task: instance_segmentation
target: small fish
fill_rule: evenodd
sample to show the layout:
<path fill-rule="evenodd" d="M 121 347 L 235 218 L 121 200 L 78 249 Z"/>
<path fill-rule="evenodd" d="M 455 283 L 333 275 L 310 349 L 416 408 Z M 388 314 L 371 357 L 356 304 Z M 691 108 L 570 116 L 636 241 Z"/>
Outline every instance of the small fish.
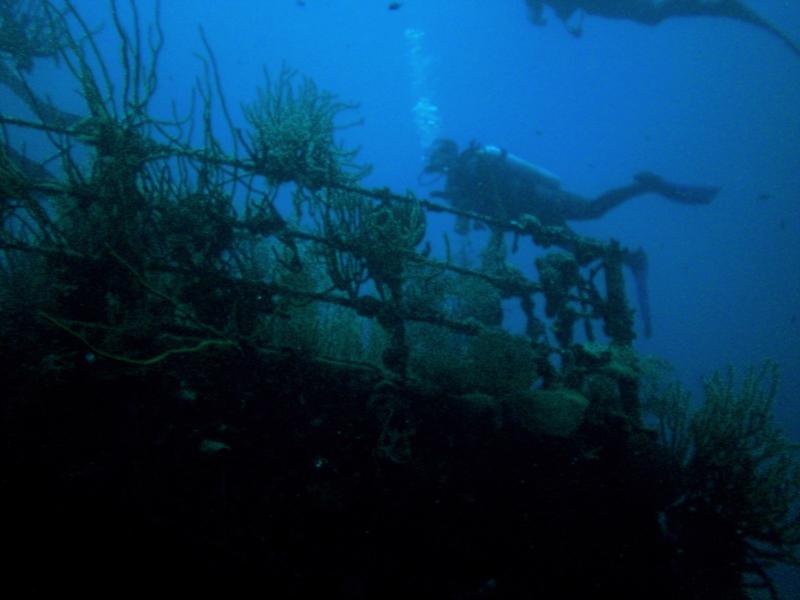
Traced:
<path fill-rule="evenodd" d="M 398 2 L 393 2 L 389 3 L 388 8 L 390 10 L 397 10 L 402 7 L 402 3 Z"/>

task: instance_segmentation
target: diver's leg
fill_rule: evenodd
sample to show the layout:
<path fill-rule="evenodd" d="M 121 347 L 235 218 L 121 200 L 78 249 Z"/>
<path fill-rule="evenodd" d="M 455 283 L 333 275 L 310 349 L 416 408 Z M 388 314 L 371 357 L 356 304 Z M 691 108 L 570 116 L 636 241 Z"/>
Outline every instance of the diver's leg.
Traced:
<path fill-rule="evenodd" d="M 570 193 L 562 192 L 558 204 L 563 214 L 563 218 L 567 220 L 589 220 L 599 218 L 612 209 L 633 198 L 653 191 L 648 183 L 636 180 L 631 184 L 610 190 L 591 200 Z"/>
<path fill-rule="evenodd" d="M 586 220 L 599 218 L 612 209 L 635 197 L 651 193 L 659 195 L 673 201 L 685 204 L 709 204 L 719 192 L 721 188 L 710 186 L 698 186 L 672 183 L 652 173 L 644 172 L 636 176 L 634 182 L 628 185 L 612 189 L 602 194 L 593 200 L 588 200 L 575 195 L 564 193 L 559 200 L 560 207 L 566 220 Z"/>
<path fill-rule="evenodd" d="M 720 187 L 679 184 L 667 181 L 659 176 L 649 172 L 643 172 L 636 175 L 635 180 L 646 187 L 646 192 L 654 193 L 676 202 L 687 204 L 707 204 L 711 202 L 720 191 Z"/>
<path fill-rule="evenodd" d="M 779 39 L 795 54 L 800 56 L 800 46 L 782 31 L 763 18 L 745 4 L 739 0 L 667 0 L 654 6 L 634 20 L 650 25 L 655 25 L 667 18 L 676 17 L 699 16 L 720 17 L 727 18 L 750 24 L 766 31 Z"/>

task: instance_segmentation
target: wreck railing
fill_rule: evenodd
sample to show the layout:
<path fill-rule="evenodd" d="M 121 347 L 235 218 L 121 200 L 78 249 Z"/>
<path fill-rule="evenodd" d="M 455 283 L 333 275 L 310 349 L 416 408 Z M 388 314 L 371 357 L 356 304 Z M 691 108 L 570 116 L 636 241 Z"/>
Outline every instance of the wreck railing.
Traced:
<path fill-rule="evenodd" d="M 631 313 L 625 297 L 622 258 L 625 251 L 616 243 L 584 238 L 565 228 L 545 226 L 530 214 L 517 221 L 503 221 L 386 189 L 367 189 L 360 182 L 367 169 L 356 163 L 356 153 L 337 142 L 340 115 L 353 108 L 287 70 L 268 80 L 255 101 L 243 108 L 249 127 L 236 124 L 225 102 L 221 74 L 207 42 L 204 74 L 194 91 L 189 115 L 158 119 L 148 113 L 158 85 L 158 60 L 164 43 L 156 11 L 154 26 L 144 35 L 133 2 L 128 5 L 134 25 L 127 29 L 116 2 L 110 4 L 120 48 L 121 74 L 116 80 L 89 28 L 69 1 L 61 9 L 46 1 L 29 19 L 19 19 L 21 40 L 34 22 L 18 62 L 29 56 L 59 56 L 69 77 L 78 85 L 86 109 L 85 118 L 62 111 L 28 85 L 26 69 L 14 65 L 14 48 L 3 48 L 2 80 L 31 110 L 33 117 L 0 115 L 3 132 L 0 171 L 3 208 L 0 248 L 7 287 L 32 263 L 71 282 L 49 290 L 53 298 L 32 306 L 44 323 L 70 335 L 98 355 L 132 365 L 151 366 L 178 354 L 211 349 L 292 345 L 280 323 L 293 320 L 310 304 L 345 309 L 380 326 L 383 336 L 382 366 L 405 377 L 415 341 L 409 338 L 411 325 L 433 326 L 456 335 L 474 336 L 501 327 L 496 315 L 503 299 L 518 299 L 526 321 L 527 340 L 542 377 L 553 370 L 551 357 L 569 351 L 576 326 L 582 323 L 586 339 L 593 340 L 597 323 L 611 342 L 627 347 L 634 338 Z M 480 269 L 455 261 L 447 238 L 445 258 L 431 257 L 426 241 L 428 212 L 445 213 L 485 223 L 494 233 Z M 537 259 L 538 280 L 529 279 L 505 261 L 502 233 L 530 239 L 536 247 L 560 249 Z M 45 135 L 52 152 L 45 163 L 27 159 L 16 141 L 18 130 Z M 479 285 L 492 318 L 476 314 L 458 291 Z M 223 132 L 215 129 L 217 111 L 222 111 Z M 292 196 L 293 211 L 285 208 L 287 194 Z M 303 319 L 320 320 L 306 309 Z M 544 317 L 535 311 L 542 299 Z"/>

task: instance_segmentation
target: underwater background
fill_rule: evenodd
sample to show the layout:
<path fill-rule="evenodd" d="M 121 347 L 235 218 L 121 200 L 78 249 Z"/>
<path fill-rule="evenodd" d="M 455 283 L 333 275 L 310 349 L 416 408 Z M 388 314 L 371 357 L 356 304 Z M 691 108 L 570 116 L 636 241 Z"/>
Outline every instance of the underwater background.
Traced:
<path fill-rule="evenodd" d="M 669 359 L 686 385 L 696 385 L 707 373 L 727 364 L 747 365 L 769 357 L 778 362 L 783 377 L 776 409 L 786 427 L 800 436 L 800 415 L 795 401 L 800 395 L 800 131 L 800 61 L 778 41 L 758 29 L 719 19 L 673 19 L 655 28 L 587 16 L 582 37 L 575 40 L 552 14 L 545 28 L 530 24 L 523 1 L 448 0 L 405 2 L 395 11 L 382 1 L 337 0 L 218 2 L 172 0 L 161 7 L 166 40 L 158 100 L 183 102 L 200 69 L 198 29 L 202 25 L 216 54 L 225 90 L 235 111 L 262 84 L 264 64 L 275 73 L 285 63 L 344 101 L 357 103 L 364 124 L 340 132 L 345 143 L 361 146 L 360 159 L 375 169 L 365 183 L 427 194 L 437 185 L 419 185 L 425 155 L 413 108 L 424 95 L 438 108 L 438 133 L 465 145 L 471 140 L 496 145 L 558 174 L 565 188 L 589 196 L 628 182 L 635 173 L 647 169 L 677 181 L 721 186 L 722 192 L 710 206 L 686 207 L 652 197 L 632 201 L 594 222 L 572 223 L 578 232 L 645 249 L 650 259 L 650 293 L 654 324 L 654 337 L 635 341 L 637 350 Z M 800 6 L 780 0 L 762 0 L 754 9 L 793 37 L 800 38 Z M 420 31 L 426 82 L 415 83 L 415 65 L 407 30 Z M 436 244 L 453 223 L 431 219 L 428 237 Z M 533 263 L 530 255 L 510 256 L 521 269 Z M 149 14 L 146 2 L 139 2 L 142 16 Z M 99 9 L 89 2 L 86 15 Z"/>
<path fill-rule="evenodd" d="M 592 17 L 585 18 L 583 37 L 575 40 L 552 14 L 545 28 L 530 24 L 523 1 L 440 0 L 403 2 L 396 11 L 383 1 L 336 0 L 221 2 L 171 0 L 161 8 L 167 46 L 163 55 L 160 98 L 165 102 L 184 99 L 199 69 L 197 28 L 202 25 L 215 51 L 230 104 L 249 100 L 263 80 L 263 65 L 275 72 L 284 64 L 314 79 L 319 87 L 357 104 L 363 125 L 341 131 L 342 140 L 361 147 L 360 158 L 375 168 L 365 183 L 425 195 L 438 186 L 418 183 L 426 155 L 414 108 L 423 96 L 439 109 L 435 132 L 465 145 L 471 140 L 496 145 L 560 175 L 564 188 L 589 196 L 628 182 L 638 171 L 650 170 L 677 181 L 721 186 L 722 192 L 710 206 L 680 206 L 655 197 L 633 200 L 596 221 L 572 223 L 577 232 L 645 249 L 648 255 L 654 335 L 634 342 L 639 352 L 661 356 L 673 364 L 680 379 L 697 391 L 702 377 L 727 364 L 746 366 L 770 357 L 781 367 L 781 384 L 776 409 L 781 424 L 800 438 L 800 110 L 800 59 L 766 33 L 739 23 L 707 18 L 669 20 L 655 28 Z M 800 6 L 780 0 L 762 0 L 753 8 L 796 40 L 800 38 Z M 446 218 L 430 218 L 428 235 L 435 246 L 454 224 Z M 521 250 L 509 259 L 523 270 L 532 266 L 531 254 Z M 407 37 L 410 29 L 421 33 L 419 56 Z M 476 251 L 482 247 L 481 232 L 472 232 Z M 421 60 L 424 82 L 417 81 Z M 519 326 L 509 314 L 508 327 Z"/>
<path fill-rule="evenodd" d="M 173 102 L 186 109 L 190 90 L 202 69 L 199 26 L 213 48 L 226 97 L 235 120 L 241 120 L 241 104 L 252 100 L 263 81 L 263 66 L 276 74 L 283 64 L 314 80 L 319 87 L 359 106 L 351 115 L 364 121 L 337 134 L 346 147 L 360 146 L 359 160 L 374 167 L 363 183 L 427 197 L 443 183 L 421 175 L 430 142 L 437 136 L 451 137 L 464 146 L 472 140 L 496 145 L 559 175 L 565 188 L 590 197 L 627 182 L 635 173 L 648 169 L 674 181 L 722 187 L 719 196 L 708 206 L 683 206 L 652 196 L 628 202 L 597 221 L 573 223 L 575 231 L 604 240 L 615 238 L 629 248 L 643 248 L 648 256 L 653 335 L 635 339 L 634 350 L 670 361 L 677 377 L 699 398 L 704 377 L 729 364 L 743 369 L 768 358 L 777 362 L 781 377 L 775 407 L 776 419 L 793 440 L 800 441 L 800 102 L 800 58 L 763 31 L 736 22 L 717 19 L 673 19 L 655 28 L 587 16 L 581 38 L 572 37 L 551 13 L 544 28 L 529 22 L 523 0 L 411 0 L 394 4 L 380 0 L 166 0 L 160 8 L 166 43 L 160 59 L 159 87 L 149 113 L 171 115 Z M 783 0 L 750 0 L 753 8 L 795 40 L 800 40 L 800 4 Z M 72 87 L 61 88 L 56 69 L 43 65 L 35 74 L 61 109 L 81 112 L 81 101 Z M 104 4 L 86 0 L 73 2 L 91 24 L 105 23 L 97 42 L 113 58 L 118 52 Z M 443 234 L 456 241 L 453 216 L 430 215 L 427 234 L 435 256 L 443 257 Z M 530 276 L 538 250 L 524 241 L 507 259 Z M 504 326 L 517 334 L 524 330 L 522 315 L 510 303 L 505 306 Z M 474 231 L 463 241 L 476 258 L 488 239 L 487 231 Z M 800 583 L 788 571 L 779 581 L 788 598 L 800 595 Z M 136 1 L 141 16 L 152 15 L 152 2 Z M 17 99 L 9 98 L 2 111 L 9 111 Z M 630 281 L 629 298 L 636 298 Z"/>
<path fill-rule="evenodd" d="M 353 114 L 364 123 L 339 133 L 345 144 L 361 146 L 360 159 L 374 166 L 366 184 L 426 195 L 439 186 L 419 184 L 426 151 L 414 108 L 422 97 L 438 109 L 434 133 L 452 138 L 464 146 L 471 140 L 496 145 L 559 175 L 564 188 L 590 197 L 627 182 L 635 173 L 648 169 L 675 181 L 721 186 L 722 192 L 710 206 L 679 206 L 655 197 L 633 200 L 596 221 L 572 223 L 574 230 L 602 239 L 614 238 L 630 248 L 642 247 L 648 253 L 654 336 L 636 341 L 638 351 L 667 358 L 686 385 L 698 386 L 702 377 L 727 364 L 745 366 L 772 357 L 783 374 L 776 409 L 785 428 L 800 437 L 800 242 L 800 59 L 765 32 L 736 22 L 709 18 L 667 20 L 656 28 L 587 16 L 582 37 L 575 40 L 552 14 L 545 28 L 530 24 L 523 1 L 462 0 L 408 1 L 393 11 L 381 0 L 236 1 L 172 0 L 161 7 L 166 46 L 160 61 L 160 87 L 152 112 L 188 101 L 188 92 L 200 71 L 198 26 L 203 28 L 216 54 L 226 94 L 234 112 L 262 86 L 264 65 L 274 73 L 284 65 L 314 79 L 318 86 L 359 107 Z M 762 0 L 752 7 L 794 39 L 800 38 L 800 5 L 782 0 Z M 427 235 L 435 247 L 453 222 L 432 217 Z M 509 260 L 524 270 L 532 265 L 532 256 L 521 251 Z M 97 4 L 76 2 L 76 7 L 104 21 Z M 408 31 L 421 33 L 416 55 Z M 147 2 L 138 2 L 142 16 L 152 14 Z M 476 252 L 484 239 L 474 232 Z M 509 328 L 518 326 L 509 314 Z"/>

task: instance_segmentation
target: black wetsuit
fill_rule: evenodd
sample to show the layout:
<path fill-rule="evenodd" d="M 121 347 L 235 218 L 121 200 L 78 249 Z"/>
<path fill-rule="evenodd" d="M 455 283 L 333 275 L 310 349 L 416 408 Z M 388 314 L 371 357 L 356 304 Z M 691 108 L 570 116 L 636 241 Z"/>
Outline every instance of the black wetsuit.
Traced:
<path fill-rule="evenodd" d="M 563 208 L 564 200 L 555 194 L 534 182 L 526 181 L 519 177 L 510 176 L 505 157 L 501 155 L 488 155 L 481 152 L 481 147 L 474 144 L 460 154 L 448 171 L 445 189 L 441 192 L 434 192 L 433 195 L 447 199 L 455 208 L 487 215 L 503 220 L 517 219 L 526 213 L 535 215 L 542 223 L 550 225 L 566 225 L 566 219 Z"/>
<path fill-rule="evenodd" d="M 557 17 L 566 23 L 578 12 L 614 19 L 630 20 L 647 25 L 654 26 L 669 18 L 680 17 L 719 17 L 731 19 L 750 24 L 766 31 L 778 38 L 794 53 L 800 56 L 800 46 L 779 29 L 760 16 L 740 0 L 546 0 L 526 0 L 532 21 L 537 24 L 544 24 L 544 5 L 550 5 Z M 578 26 L 569 26 L 570 31 L 576 35 L 580 35 L 582 27 Z"/>
<path fill-rule="evenodd" d="M 634 197 L 652 193 L 686 204 L 706 204 L 718 194 L 719 188 L 707 186 L 692 186 L 672 183 L 650 173 L 640 173 L 630 184 L 611 189 L 592 199 L 564 190 L 555 182 L 539 177 L 533 172 L 518 168 L 510 162 L 504 153 L 487 153 L 480 145 L 472 144 L 448 168 L 445 189 L 432 195 L 445 198 L 457 209 L 485 214 L 502 220 L 515 220 L 528 213 L 546 225 L 566 226 L 567 221 L 597 219 L 613 208 Z"/>

